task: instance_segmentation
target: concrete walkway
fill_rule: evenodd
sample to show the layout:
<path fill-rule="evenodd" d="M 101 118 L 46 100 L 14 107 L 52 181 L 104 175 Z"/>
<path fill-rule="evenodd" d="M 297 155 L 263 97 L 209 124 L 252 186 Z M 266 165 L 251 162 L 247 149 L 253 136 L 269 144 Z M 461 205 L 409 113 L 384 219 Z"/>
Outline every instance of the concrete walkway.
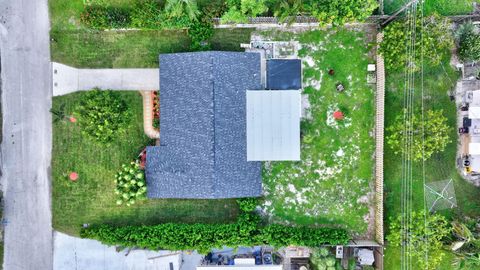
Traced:
<path fill-rule="evenodd" d="M 3 139 L 1 149 L 1 180 L 4 197 L 4 242 L 5 248 L 3 270 L 28 270 L 32 269 L 51 270 L 53 266 L 53 247 L 51 221 L 50 180 L 51 142 L 52 144 L 51 117 L 49 110 L 51 106 L 51 71 L 49 41 L 49 21 L 47 0 L 26 1 L 22 0 L 0 0 L 1 91 L 2 97 L 3 129 Z"/>
<path fill-rule="evenodd" d="M 106 90 L 106 89 L 117 90 L 159 90 L 159 69 L 79 69 L 53 62 L 52 65 L 52 80 L 53 96 L 57 96 L 84 90 L 90 90 L 96 87 Z"/>
<path fill-rule="evenodd" d="M 168 270 L 172 269 L 177 270 L 194 270 L 200 261 L 202 257 L 197 254 L 188 255 L 181 252 L 161 251 L 135 250 L 128 252 L 128 250 L 117 252 L 115 248 L 106 246 L 95 240 L 75 238 L 61 233 L 55 232 L 54 237 L 54 246 L 55 250 L 54 257 L 54 270 L 70 270 L 74 269 L 103 270 Z M 173 268 L 169 268 L 171 263 Z"/>

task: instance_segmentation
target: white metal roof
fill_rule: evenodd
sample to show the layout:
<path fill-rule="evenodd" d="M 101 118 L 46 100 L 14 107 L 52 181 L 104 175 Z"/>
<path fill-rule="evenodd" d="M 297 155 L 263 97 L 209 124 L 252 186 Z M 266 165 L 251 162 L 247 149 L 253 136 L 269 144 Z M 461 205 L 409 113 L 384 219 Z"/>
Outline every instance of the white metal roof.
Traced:
<path fill-rule="evenodd" d="M 229 265 L 227 266 L 197 266 L 196 270 L 232 270 L 237 269 L 250 270 L 254 269 L 255 270 L 281 270 L 283 269 L 283 265 Z"/>
<path fill-rule="evenodd" d="M 480 155 L 480 143 L 469 143 L 469 154 L 472 155 Z"/>
<path fill-rule="evenodd" d="M 300 160 L 300 128 L 301 106 L 301 96 L 299 90 L 248 90 L 247 96 L 247 161 Z"/>
<path fill-rule="evenodd" d="M 471 106 L 470 108 L 469 106 L 468 113 L 468 117 L 471 119 L 480 119 L 480 107 L 476 106 Z"/>
<path fill-rule="evenodd" d="M 480 156 L 476 155 L 472 156 L 470 156 L 470 166 L 472 171 L 476 172 L 480 172 Z"/>
<path fill-rule="evenodd" d="M 476 91 L 472 91 L 472 100 L 470 105 L 473 106 L 480 106 L 480 90 L 474 90 Z"/>

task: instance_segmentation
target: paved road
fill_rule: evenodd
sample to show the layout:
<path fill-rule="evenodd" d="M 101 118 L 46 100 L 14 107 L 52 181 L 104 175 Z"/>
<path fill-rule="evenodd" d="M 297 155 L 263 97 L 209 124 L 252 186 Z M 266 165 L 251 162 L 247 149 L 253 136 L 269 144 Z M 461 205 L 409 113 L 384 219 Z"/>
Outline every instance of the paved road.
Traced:
<path fill-rule="evenodd" d="M 2 176 L 1 181 L 4 194 L 5 212 L 5 247 L 4 270 L 30 269 L 49 270 L 53 268 L 53 250 L 51 220 L 50 181 L 51 141 L 51 117 L 48 111 L 51 106 L 51 74 L 49 48 L 49 29 L 47 0 L 0 0 L 0 43 L 2 91 L 3 133 L 3 140 L 1 148 Z"/>

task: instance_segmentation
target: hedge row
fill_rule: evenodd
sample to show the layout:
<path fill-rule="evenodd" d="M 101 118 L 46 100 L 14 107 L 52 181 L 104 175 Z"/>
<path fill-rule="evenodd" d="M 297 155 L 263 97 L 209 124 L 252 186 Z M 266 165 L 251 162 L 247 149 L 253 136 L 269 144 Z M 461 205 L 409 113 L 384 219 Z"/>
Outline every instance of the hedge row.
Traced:
<path fill-rule="evenodd" d="M 292 245 L 315 247 L 326 244 L 335 245 L 346 245 L 350 239 L 349 235 L 344 229 L 336 228 L 314 228 L 301 226 L 296 227 L 273 224 L 265 226 L 261 225 L 259 216 L 253 213 L 241 213 L 236 223 L 229 224 L 184 224 L 168 223 L 151 226 L 130 226 L 118 227 L 107 225 L 90 226 L 81 230 L 81 237 L 99 240 L 105 244 L 126 247 L 135 247 L 153 250 L 196 250 L 201 253 L 208 253 L 212 248 L 248 246 L 267 244 L 277 247 Z"/>
<path fill-rule="evenodd" d="M 192 22 L 187 15 L 180 17 L 173 17 L 165 12 L 160 5 L 158 1 L 149 0 L 139 2 L 133 6 L 128 8 L 105 5 L 86 5 L 80 16 L 81 22 L 87 27 L 100 30 L 107 29 L 135 28 L 144 29 L 174 29 L 187 28 Z"/>

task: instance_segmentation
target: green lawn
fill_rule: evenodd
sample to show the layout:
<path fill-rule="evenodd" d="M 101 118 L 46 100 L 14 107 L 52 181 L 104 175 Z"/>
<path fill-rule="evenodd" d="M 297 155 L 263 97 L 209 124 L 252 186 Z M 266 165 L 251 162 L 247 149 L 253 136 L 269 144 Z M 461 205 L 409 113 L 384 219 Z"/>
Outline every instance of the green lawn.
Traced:
<path fill-rule="evenodd" d="M 77 67 L 102 68 L 153 68 L 158 67 L 158 55 L 161 53 L 184 52 L 189 50 L 190 41 L 184 30 L 153 30 L 131 31 L 103 31 L 81 30 L 52 30 L 51 35 L 51 56 L 53 61 Z M 236 51 L 240 50 L 240 43 L 249 42 L 252 29 L 243 29 L 216 29 L 211 41 L 213 50 L 217 50 Z"/>
<path fill-rule="evenodd" d="M 474 0 L 425 0 L 424 9 L 425 14 L 437 13 L 441 15 L 455 15 L 468 14 L 473 12 L 473 4 Z M 405 5 L 407 3 L 411 0 L 384 0 L 384 14 L 391 14 L 395 12 Z"/>
<path fill-rule="evenodd" d="M 444 59 L 441 66 L 435 67 L 426 67 L 424 74 L 426 99 L 425 104 L 427 108 L 442 109 L 449 122 L 452 141 L 442 153 L 436 154 L 426 162 L 426 182 L 453 179 L 458 207 L 438 212 L 450 218 L 467 215 L 476 217 L 480 216 L 480 189 L 463 180 L 457 172 L 455 167 L 457 143 L 456 122 L 456 105 L 448 98 L 448 91 L 452 90 L 459 76 L 449 65 L 449 59 Z M 401 214 L 401 183 L 402 165 L 401 156 L 395 155 L 387 145 L 385 146 L 384 176 L 385 180 L 385 221 L 386 233 L 388 234 L 389 219 Z M 403 104 L 403 91 L 404 73 L 387 71 L 386 92 L 386 97 L 385 126 L 387 127 L 392 124 L 397 114 L 401 113 Z M 414 178 L 413 197 L 413 208 L 417 210 L 423 209 L 423 189 L 421 164 L 416 163 L 413 168 Z M 385 262 L 391 267 L 386 269 L 400 269 L 397 263 L 399 252 L 388 251 L 391 247 L 387 247 Z M 451 269 L 451 262 L 444 262 L 445 268 L 439 269 Z M 420 97 L 416 96 L 416 107 L 420 108 Z M 416 81 L 419 86 L 420 79 L 417 75 Z M 454 256 L 449 253 L 448 258 Z"/>
<path fill-rule="evenodd" d="M 372 179 L 374 142 L 370 134 L 374 125 L 374 97 L 373 88 L 366 83 L 366 65 L 372 61 L 367 55 L 371 46 L 361 31 L 349 31 L 342 28 L 334 31 L 311 31 L 296 35 L 271 32 L 265 34 L 276 40 L 289 39 L 298 40 L 301 44 L 299 55 L 303 60 L 303 69 L 304 93 L 309 96 L 311 120 L 302 121 L 301 162 L 277 162 L 267 163 L 264 170 L 264 187 L 266 194 L 264 208 L 276 221 L 309 225 L 313 224 L 318 225 L 323 224 L 336 225 L 346 228 L 357 235 L 366 233 L 368 221 L 365 219 L 369 211 L 369 201 L 366 196 L 371 190 Z M 341 110 L 345 115 L 344 121 L 335 121 L 332 116 L 335 110 Z M 338 82 L 344 83 L 346 90 L 340 93 L 335 90 Z M 328 74 L 329 69 L 336 70 L 333 76 Z"/>
<path fill-rule="evenodd" d="M 71 234 L 77 235 L 81 225 L 85 223 L 96 224 L 108 223 L 121 225 L 136 224 L 156 224 L 164 222 L 220 222 L 225 223 L 235 220 L 238 209 L 235 200 L 150 200 L 140 201 L 130 207 L 116 205 L 114 176 L 122 164 L 132 161 L 144 147 L 153 143 L 143 133 L 142 110 L 142 101 L 138 92 L 120 92 L 129 105 L 134 115 L 126 132 L 120 133 L 118 139 L 109 146 L 100 145 L 81 135 L 78 125 L 67 121 L 60 121 L 53 124 L 52 190 L 53 226 L 57 230 Z M 61 104 L 65 104 L 67 115 L 71 114 L 83 93 L 76 93 L 53 98 L 53 107 L 58 108 Z M 72 171 L 79 172 L 79 181 L 73 182 L 67 179 L 67 175 Z"/>
<path fill-rule="evenodd" d="M 80 226 L 85 223 L 108 223 L 121 225 L 132 224 L 154 224 L 171 221 L 178 222 L 229 222 L 235 220 L 238 210 L 235 200 L 148 200 L 138 203 L 131 207 L 119 207 L 115 205 L 116 198 L 114 194 L 114 175 L 123 163 L 127 163 L 138 155 L 139 151 L 151 142 L 143 135 L 141 98 L 138 93 L 124 91 L 123 96 L 131 106 L 135 116 L 127 133 L 120 135 L 118 141 L 107 147 L 102 147 L 81 136 L 77 126 L 69 122 L 58 122 L 53 124 L 53 156 L 52 160 L 53 190 L 53 223 L 54 229 L 74 235 L 78 234 Z M 184 52 L 189 50 L 190 41 L 184 30 L 98 31 L 82 28 L 78 23 L 79 15 L 83 8 L 83 0 L 50 0 L 50 10 L 52 26 L 51 37 L 51 49 L 52 61 L 58 62 L 80 68 L 158 68 L 158 54 L 163 53 Z M 252 29 L 219 29 L 214 32 L 211 42 L 214 50 L 240 50 L 240 43 L 249 42 Z M 64 103 L 69 114 L 79 101 L 80 93 L 53 98 L 53 106 L 57 107 Z M 68 181 L 66 175 L 73 170 L 80 174 L 80 180 L 76 183 Z M 127 5 L 138 0 L 115 0 L 110 2 L 115 5 Z M 209 1 L 200 2 L 204 4 Z"/>

